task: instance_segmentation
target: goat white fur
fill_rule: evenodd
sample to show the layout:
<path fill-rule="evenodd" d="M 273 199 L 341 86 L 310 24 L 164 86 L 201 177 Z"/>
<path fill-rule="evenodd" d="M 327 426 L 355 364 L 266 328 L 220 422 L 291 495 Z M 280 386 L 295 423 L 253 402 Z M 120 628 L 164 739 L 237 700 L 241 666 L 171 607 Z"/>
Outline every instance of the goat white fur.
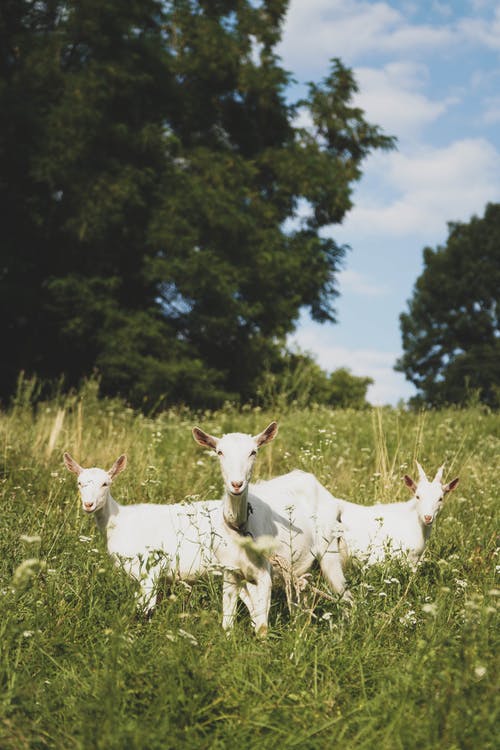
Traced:
<path fill-rule="evenodd" d="M 405 557 L 414 569 L 423 553 L 436 517 L 441 509 L 444 496 L 455 488 L 459 481 L 458 477 L 446 484 L 441 483 L 444 466 L 439 468 L 433 480 L 429 481 L 421 465 L 417 462 L 419 477 L 418 484 L 407 474 L 404 478 L 405 484 L 413 491 L 413 497 L 406 502 L 402 502 L 365 506 L 338 499 L 340 506 L 340 518 L 343 530 L 342 536 L 347 556 L 355 557 L 369 565 L 382 561 L 388 556 Z"/>
<path fill-rule="evenodd" d="M 127 461 L 125 454 L 120 456 L 109 471 L 98 468 L 83 468 L 66 452 L 63 457 L 66 468 L 78 476 L 78 487 L 84 512 L 93 514 L 97 525 L 106 538 L 108 552 L 118 566 L 122 568 L 141 585 L 137 606 L 147 614 L 156 606 L 156 583 L 160 575 L 170 581 L 176 579 L 191 581 L 217 566 L 214 550 L 221 536 L 217 528 L 220 515 L 220 501 L 211 501 L 182 504 L 136 504 L 125 506 L 118 503 L 111 495 L 110 486 L 115 477 L 125 469 Z"/>
<path fill-rule="evenodd" d="M 267 631 L 271 592 L 272 576 L 283 579 L 284 573 L 293 580 L 302 576 L 310 570 L 316 559 L 331 588 L 350 602 L 351 596 L 347 590 L 338 548 L 339 526 L 337 521 L 339 505 L 313 475 L 298 471 L 254 484 L 249 483 L 258 447 L 274 439 L 278 428 L 274 421 L 261 433 L 254 437 L 240 433 L 229 433 L 220 438 L 207 434 L 197 427 L 193 428 L 193 438 L 201 445 L 217 452 L 224 483 L 224 494 L 222 500 L 223 516 L 226 532 L 215 553 L 224 570 L 223 609 L 223 627 L 228 630 L 234 623 L 238 594 L 249 610 L 257 634 L 264 635 Z M 260 545 L 272 547 L 273 555 L 259 555 L 256 551 Z M 255 544 L 244 542 L 243 534 L 252 535 Z"/>

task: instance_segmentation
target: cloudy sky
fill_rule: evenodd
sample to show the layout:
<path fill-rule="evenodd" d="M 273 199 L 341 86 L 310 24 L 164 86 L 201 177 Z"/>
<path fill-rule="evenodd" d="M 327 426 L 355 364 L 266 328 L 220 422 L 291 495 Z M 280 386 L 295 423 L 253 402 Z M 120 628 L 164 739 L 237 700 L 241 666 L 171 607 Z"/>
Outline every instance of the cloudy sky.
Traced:
<path fill-rule="evenodd" d="M 369 157 L 364 164 L 364 174 L 354 193 L 355 206 L 342 225 L 330 228 L 334 240 L 352 247 L 340 278 L 339 325 L 317 325 L 304 316 L 292 341 L 314 354 L 324 369 L 348 366 L 354 374 L 371 376 L 375 381 L 367 396 L 373 404 L 395 403 L 414 394 L 413 386 L 391 368 L 401 352 L 399 319 L 422 268 L 422 249 L 446 243 L 449 221 L 468 221 L 472 215 L 483 215 L 486 203 L 500 201 L 500 2 L 491 0 L 430 0 L 423 2 L 356 0 L 291 0 L 279 54 L 285 68 L 293 73 L 298 83 L 291 92 L 293 99 L 303 92 L 306 81 L 320 81 L 328 72 L 330 59 L 337 56 L 354 71 L 360 90 L 355 103 L 364 109 L 368 120 L 398 138 L 398 150 Z"/>

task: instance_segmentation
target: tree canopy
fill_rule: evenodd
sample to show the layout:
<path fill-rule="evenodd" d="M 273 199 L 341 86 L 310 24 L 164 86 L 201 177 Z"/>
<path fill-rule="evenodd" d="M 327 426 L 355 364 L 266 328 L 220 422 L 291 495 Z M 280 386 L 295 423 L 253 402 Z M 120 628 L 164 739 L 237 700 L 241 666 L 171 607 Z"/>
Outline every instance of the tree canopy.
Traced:
<path fill-rule="evenodd" d="M 500 204 L 488 204 L 483 218 L 473 217 L 469 223 L 450 223 L 448 240 L 444 247 L 424 248 L 424 271 L 418 279 L 407 312 L 400 316 L 404 353 L 396 365 L 419 390 L 420 398 L 433 405 L 464 402 L 473 395 L 491 406 L 500 407 Z"/>
<path fill-rule="evenodd" d="M 282 0 L 174 0 L 162 3 L 156 0 L 5 0 L 0 9 L 0 202 L 4 219 L 0 267 L 0 310 L 3 332 L 0 395 L 11 394 L 19 369 L 50 379 L 64 373 L 69 386 L 97 368 L 104 392 L 125 396 L 131 403 L 149 408 L 163 400 L 213 406 L 228 398 L 252 399 L 262 370 L 278 367 L 284 341 L 305 306 L 317 321 L 335 321 L 336 275 L 346 250 L 321 233 L 322 228 L 341 221 L 351 206 L 351 192 L 365 156 L 373 150 L 391 148 L 394 142 L 351 104 L 357 87 L 351 71 L 335 58 L 324 81 L 309 84 L 307 97 L 290 104 L 285 96 L 292 79 L 275 54 L 288 4 Z M 298 219 L 304 204 L 308 215 Z"/>

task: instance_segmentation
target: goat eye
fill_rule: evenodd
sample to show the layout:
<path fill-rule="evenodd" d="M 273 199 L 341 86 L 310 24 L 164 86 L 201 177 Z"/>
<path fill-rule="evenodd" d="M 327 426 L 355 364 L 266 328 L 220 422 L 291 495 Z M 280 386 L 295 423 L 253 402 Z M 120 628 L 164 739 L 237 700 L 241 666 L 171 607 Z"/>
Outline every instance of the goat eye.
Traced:
<path fill-rule="evenodd" d="M 102 485 L 102 487 L 106 487 L 109 486 L 109 482 L 104 482 Z"/>
<path fill-rule="evenodd" d="M 220 450 L 218 450 L 217 453 L 218 456 L 222 456 L 223 454 L 224 453 Z"/>
<path fill-rule="evenodd" d="M 415 496 L 417 500 L 420 500 L 420 495 L 416 494 Z"/>
<path fill-rule="evenodd" d="M 257 452 L 255 449 L 251 451 L 250 456 L 256 456 Z"/>

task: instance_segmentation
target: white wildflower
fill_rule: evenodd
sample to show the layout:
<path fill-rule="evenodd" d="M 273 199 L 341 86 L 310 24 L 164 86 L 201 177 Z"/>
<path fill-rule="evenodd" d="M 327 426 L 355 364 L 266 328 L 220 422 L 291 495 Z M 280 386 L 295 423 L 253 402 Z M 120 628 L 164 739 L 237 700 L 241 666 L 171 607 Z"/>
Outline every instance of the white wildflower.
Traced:
<path fill-rule="evenodd" d="M 422 611 L 433 616 L 437 615 L 437 604 L 433 602 L 429 602 L 422 605 Z"/>
<path fill-rule="evenodd" d="M 36 558 L 30 558 L 23 561 L 16 569 L 13 576 L 13 584 L 16 588 L 25 586 L 35 575 L 46 567 L 46 562 Z"/>
<path fill-rule="evenodd" d="M 247 551 L 256 555 L 257 557 L 268 558 L 276 551 L 278 544 L 277 540 L 272 535 L 263 535 L 256 539 L 250 536 L 243 536 L 238 539 L 239 546 Z"/>
<path fill-rule="evenodd" d="M 400 623 L 407 627 L 417 624 L 417 619 L 415 615 L 415 610 L 410 609 L 407 613 L 399 618 Z"/>
<path fill-rule="evenodd" d="M 23 534 L 19 537 L 21 541 L 29 544 L 33 544 L 40 543 L 41 541 L 41 536 L 39 535 L 27 535 Z"/>
<path fill-rule="evenodd" d="M 182 637 L 187 640 L 193 645 L 198 646 L 199 644 L 197 639 L 190 633 L 184 630 L 179 628 L 178 630 L 178 634 Z"/>

